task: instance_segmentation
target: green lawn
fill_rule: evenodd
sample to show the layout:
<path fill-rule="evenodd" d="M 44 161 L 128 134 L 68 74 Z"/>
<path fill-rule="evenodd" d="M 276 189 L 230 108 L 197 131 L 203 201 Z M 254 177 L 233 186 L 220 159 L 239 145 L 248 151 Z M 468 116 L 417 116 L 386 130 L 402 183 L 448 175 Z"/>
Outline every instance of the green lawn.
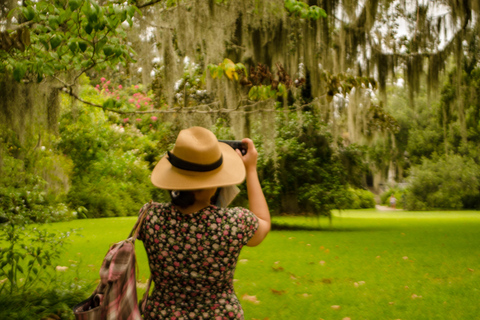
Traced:
<path fill-rule="evenodd" d="M 273 231 L 261 245 L 255 248 L 244 248 L 237 268 L 235 285 L 237 294 L 244 308 L 246 319 L 376 319 L 463 319 L 479 319 L 480 310 L 480 213 L 471 211 L 453 212 L 379 212 L 375 210 L 351 210 L 335 214 L 332 229 L 328 225 L 328 221 L 296 217 L 281 217 L 273 219 L 276 223 L 316 228 L 320 230 Z M 82 237 L 72 236 L 73 242 L 60 265 L 80 264 L 78 276 L 85 279 L 97 279 L 99 267 L 109 245 L 126 237 L 136 218 L 81 220 L 51 225 L 56 229 L 82 228 Z M 144 282 L 148 275 L 148 268 L 142 242 L 137 242 L 140 276 Z M 75 273 L 74 268 L 70 268 L 64 276 Z"/>

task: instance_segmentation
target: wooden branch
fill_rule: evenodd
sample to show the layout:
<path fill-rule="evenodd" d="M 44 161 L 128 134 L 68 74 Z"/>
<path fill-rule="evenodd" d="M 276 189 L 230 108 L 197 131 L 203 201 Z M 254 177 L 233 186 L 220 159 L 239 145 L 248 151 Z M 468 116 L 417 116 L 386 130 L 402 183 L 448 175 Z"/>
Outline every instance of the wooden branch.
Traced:
<path fill-rule="evenodd" d="M 7 30 L 13 32 L 21 29 L 22 29 L 26 27 L 28 27 L 36 22 L 32 21 L 34 20 L 30 21 L 29 21 L 18 25 L 12 28 L 11 28 Z"/>
<path fill-rule="evenodd" d="M 71 90 L 71 87 L 62 87 L 61 90 L 79 101 L 90 106 L 102 109 L 102 110 L 112 112 L 123 115 L 140 114 L 140 115 L 149 114 L 206 114 L 229 113 L 234 113 L 236 112 L 246 114 L 270 112 L 285 112 L 285 110 L 278 110 L 273 108 L 267 109 L 259 109 L 246 111 L 239 108 L 253 107 L 260 104 L 263 104 L 270 101 L 272 102 L 275 100 L 270 99 L 247 104 L 243 105 L 239 104 L 235 109 L 227 109 L 223 108 L 219 109 L 202 110 L 194 109 L 177 108 L 166 110 L 133 111 L 123 111 L 109 108 L 105 108 L 101 105 L 87 101 L 81 98 Z M 207 107 L 214 105 L 219 105 L 218 101 L 212 103 L 196 106 L 196 108 Z M 312 104 L 314 102 L 296 107 L 294 110 L 302 110 L 303 108 Z M 250 100 L 241 100 L 244 101 L 253 102 Z"/>

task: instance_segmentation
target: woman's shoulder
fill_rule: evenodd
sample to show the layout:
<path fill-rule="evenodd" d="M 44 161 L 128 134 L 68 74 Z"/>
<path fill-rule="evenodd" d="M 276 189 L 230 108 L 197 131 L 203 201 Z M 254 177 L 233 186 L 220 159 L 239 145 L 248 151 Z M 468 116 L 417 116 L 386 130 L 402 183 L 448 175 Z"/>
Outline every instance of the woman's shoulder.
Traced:
<path fill-rule="evenodd" d="M 150 202 L 145 203 L 140 210 L 139 214 L 140 214 L 146 210 L 160 212 L 171 208 L 171 203 L 169 202 L 165 203 L 157 202 L 150 201 Z"/>

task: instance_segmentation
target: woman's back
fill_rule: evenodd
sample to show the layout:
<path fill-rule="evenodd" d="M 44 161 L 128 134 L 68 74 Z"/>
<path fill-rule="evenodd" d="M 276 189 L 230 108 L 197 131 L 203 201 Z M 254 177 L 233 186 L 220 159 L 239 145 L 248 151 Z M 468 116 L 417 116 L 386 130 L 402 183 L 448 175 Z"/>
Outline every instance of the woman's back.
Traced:
<path fill-rule="evenodd" d="M 155 286 L 154 291 L 149 299 L 145 314 L 147 319 L 181 318 L 188 319 L 226 319 L 243 318 L 243 312 L 234 292 L 233 285 L 234 271 L 241 248 L 251 239 L 258 227 L 258 219 L 252 212 L 243 208 L 222 208 L 210 206 L 191 214 L 183 214 L 169 203 L 155 203 L 148 212 L 139 237 L 144 242 Z"/>

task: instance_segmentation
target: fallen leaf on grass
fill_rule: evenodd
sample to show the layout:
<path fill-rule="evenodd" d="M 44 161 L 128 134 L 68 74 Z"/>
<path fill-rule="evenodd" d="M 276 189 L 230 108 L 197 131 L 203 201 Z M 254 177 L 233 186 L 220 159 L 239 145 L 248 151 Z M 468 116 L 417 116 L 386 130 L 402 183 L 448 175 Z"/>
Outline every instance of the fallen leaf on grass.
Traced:
<path fill-rule="evenodd" d="M 341 306 L 337 305 L 333 305 L 330 307 L 334 310 L 340 310 L 341 308 Z"/>
<path fill-rule="evenodd" d="M 295 275 L 291 274 L 290 277 L 292 280 L 297 280 L 297 277 Z"/>
<path fill-rule="evenodd" d="M 240 259 L 239 262 L 244 264 L 248 262 L 248 259 Z"/>
<path fill-rule="evenodd" d="M 274 294 L 278 295 L 282 295 L 286 293 L 286 292 L 285 290 L 281 290 L 271 289 L 271 292 Z"/>
<path fill-rule="evenodd" d="M 257 298 L 256 296 L 251 296 L 247 294 L 245 294 L 242 296 L 242 300 L 248 301 L 253 303 L 255 304 L 259 304 L 260 302 Z"/>
<path fill-rule="evenodd" d="M 468 269 L 470 272 L 474 272 L 474 269 L 468 268 Z"/>
<path fill-rule="evenodd" d="M 275 266 L 271 268 L 273 269 L 273 270 L 278 272 L 279 271 L 284 271 L 284 268 L 280 266 L 276 267 Z"/>
<path fill-rule="evenodd" d="M 419 299 L 424 298 L 420 295 L 412 294 L 411 298 L 414 299 Z"/>
<path fill-rule="evenodd" d="M 323 278 L 325 279 L 322 279 L 322 282 L 326 284 L 331 284 L 332 282 L 332 280 L 327 278 Z"/>
<path fill-rule="evenodd" d="M 403 256 L 405 257 L 401 257 L 403 258 L 401 259 L 408 260 L 408 256 Z"/>
<path fill-rule="evenodd" d="M 136 283 L 137 288 L 146 289 L 147 285 L 147 283 L 143 283 L 138 281 Z"/>
<path fill-rule="evenodd" d="M 341 320 L 351 320 L 351 318 L 350 317 L 346 317 Z"/>
<path fill-rule="evenodd" d="M 313 295 L 306 293 L 305 293 L 301 295 L 302 297 L 307 298 Z"/>
<path fill-rule="evenodd" d="M 56 266 L 56 270 L 62 272 L 66 271 L 68 268 L 69 267 L 63 266 Z"/>
<path fill-rule="evenodd" d="M 394 302 L 389 302 L 389 305 L 394 305 L 396 303 Z"/>
<path fill-rule="evenodd" d="M 0 284 L 1 284 L 5 283 L 8 279 L 9 278 L 5 278 L 5 279 L 0 280 Z"/>
<path fill-rule="evenodd" d="M 319 262 L 319 264 L 323 266 L 323 264 L 324 266 L 326 262 L 322 260 L 322 261 Z"/>

